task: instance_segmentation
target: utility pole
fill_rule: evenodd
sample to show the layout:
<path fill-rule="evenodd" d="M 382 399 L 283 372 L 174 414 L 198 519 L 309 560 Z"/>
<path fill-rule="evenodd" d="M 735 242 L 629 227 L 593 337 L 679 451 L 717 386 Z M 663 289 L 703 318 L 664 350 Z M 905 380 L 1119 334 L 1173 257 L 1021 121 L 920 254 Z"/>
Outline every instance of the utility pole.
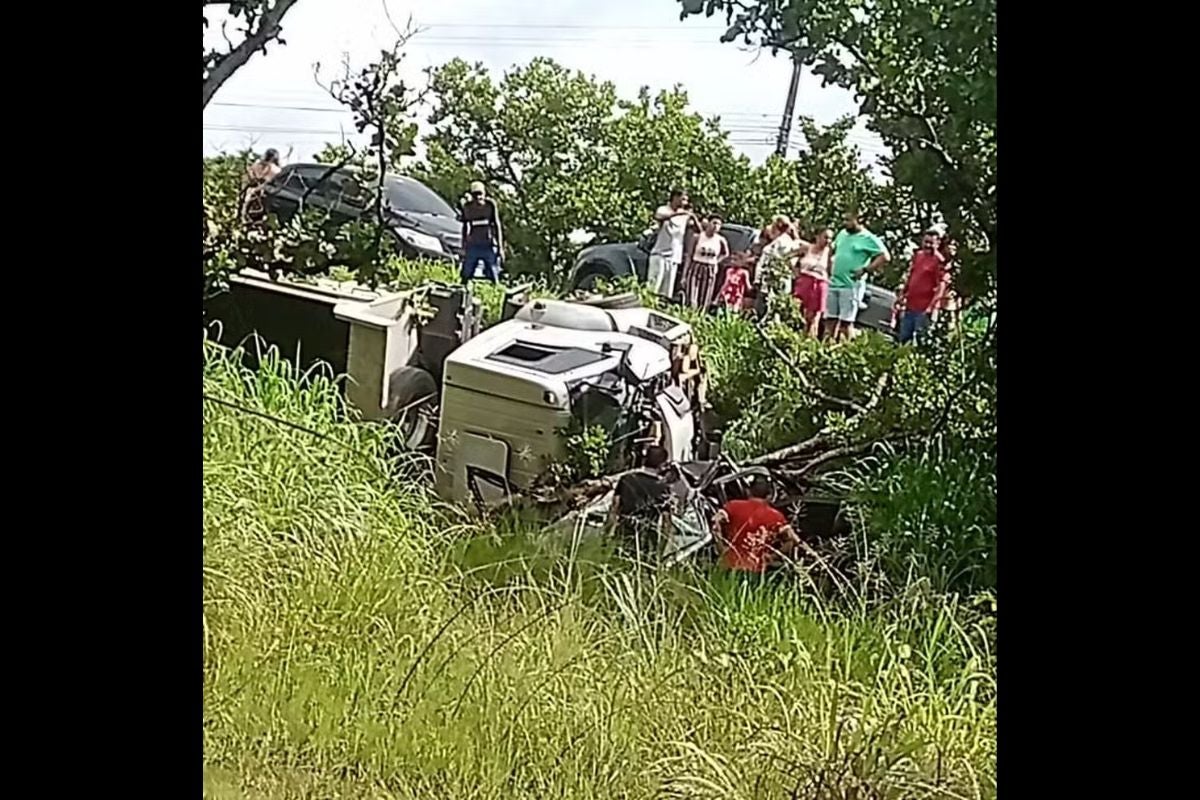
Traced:
<path fill-rule="evenodd" d="M 793 55 L 793 68 L 785 107 L 779 130 L 775 152 L 781 157 L 785 157 L 789 143 L 792 121 L 795 114 L 795 107 L 801 71 L 801 61 Z"/>

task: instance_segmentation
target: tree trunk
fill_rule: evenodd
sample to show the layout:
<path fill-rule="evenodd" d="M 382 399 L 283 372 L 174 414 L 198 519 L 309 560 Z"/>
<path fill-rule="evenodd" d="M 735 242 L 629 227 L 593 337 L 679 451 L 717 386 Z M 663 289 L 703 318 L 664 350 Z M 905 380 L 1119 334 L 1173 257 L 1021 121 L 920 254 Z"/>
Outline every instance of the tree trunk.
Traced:
<path fill-rule="evenodd" d="M 208 75 L 203 82 L 203 107 L 207 107 L 212 98 L 220 88 L 234 73 L 248 62 L 252 55 L 278 36 L 281 31 L 280 23 L 287 12 L 299 0 L 276 0 L 273 6 L 262 15 L 255 30 L 250 34 L 229 53 L 210 69 Z"/>

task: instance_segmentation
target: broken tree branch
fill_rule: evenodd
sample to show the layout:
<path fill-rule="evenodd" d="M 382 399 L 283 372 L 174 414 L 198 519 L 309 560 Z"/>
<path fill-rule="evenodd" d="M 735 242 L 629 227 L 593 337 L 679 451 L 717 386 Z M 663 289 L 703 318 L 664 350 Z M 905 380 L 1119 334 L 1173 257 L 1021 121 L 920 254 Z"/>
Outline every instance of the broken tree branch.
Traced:
<path fill-rule="evenodd" d="M 282 30 L 280 21 L 298 0 L 276 0 L 275 4 L 263 11 L 257 19 L 257 24 L 237 46 L 227 53 L 217 58 L 203 79 L 203 107 L 207 107 L 212 98 L 225 82 L 239 69 L 246 64 L 255 52 L 264 49 L 269 42 L 278 38 Z"/>
<path fill-rule="evenodd" d="M 880 438 L 876 438 L 832 449 L 821 454 L 807 462 L 798 469 L 793 471 L 788 471 L 789 475 L 796 478 L 801 478 L 811 473 L 818 468 L 832 461 L 863 454 L 869 451 L 878 445 L 891 442 L 898 442 L 908 438 L 912 434 L 904 433 L 902 434 L 894 434 Z"/>
<path fill-rule="evenodd" d="M 819 448 L 827 442 L 827 433 L 823 431 L 803 441 L 751 459 L 745 463 L 750 466 L 770 466 L 794 459 L 800 456 L 805 455 Z"/>

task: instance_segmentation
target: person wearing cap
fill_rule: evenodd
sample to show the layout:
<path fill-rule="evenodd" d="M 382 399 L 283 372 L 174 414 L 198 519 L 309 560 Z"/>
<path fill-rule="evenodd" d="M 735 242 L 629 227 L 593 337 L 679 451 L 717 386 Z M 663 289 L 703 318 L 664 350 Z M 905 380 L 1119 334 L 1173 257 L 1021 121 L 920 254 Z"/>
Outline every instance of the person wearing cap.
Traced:
<path fill-rule="evenodd" d="M 902 344 L 906 344 L 918 338 L 930 323 L 931 315 L 939 306 L 948 288 L 949 276 L 946 259 L 940 249 L 940 229 L 931 226 L 923 233 L 921 246 L 913 255 L 902 295 L 903 313 L 899 320 L 898 340 Z"/>
<path fill-rule="evenodd" d="M 843 340 L 854 336 L 854 325 L 860 311 L 861 291 L 865 292 L 864 280 L 867 273 L 880 271 L 890 260 L 890 254 L 881 239 L 862 224 L 858 210 L 849 210 L 844 217 L 843 230 L 839 231 L 833 242 L 832 268 L 828 292 L 825 325 L 827 334 L 834 340 Z"/>
<path fill-rule="evenodd" d="M 462 238 L 464 249 L 461 276 L 464 285 L 473 278 L 478 265 L 482 262 L 488 277 L 495 283 L 499 283 L 499 262 L 502 258 L 504 250 L 502 229 L 495 203 L 486 194 L 486 190 L 482 182 L 477 181 L 470 183 L 469 200 L 462 207 Z"/>

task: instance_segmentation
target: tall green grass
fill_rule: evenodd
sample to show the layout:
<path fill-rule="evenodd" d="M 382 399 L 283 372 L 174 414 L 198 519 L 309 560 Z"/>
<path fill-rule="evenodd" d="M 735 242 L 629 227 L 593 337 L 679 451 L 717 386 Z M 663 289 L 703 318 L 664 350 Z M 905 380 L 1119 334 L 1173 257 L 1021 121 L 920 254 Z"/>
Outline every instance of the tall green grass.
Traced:
<path fill-rule="evenodd" d="M 683 570 L 670 575 L 636 572 L 608 559 L 602 546 L 577 547 L 516 521 L 496 530 L 435 502 L 417 477 L 423 465 L 390 461 L 384 427 L 347 422 L 333 383 L 316 375 L 302 383 L 287 364 L 271 358 L 251 374 L 223 351 L 206 344 L 204 426 L 204 792 L 210 798 L 972 798 L 995 797 L 995 659 L 988 634 L 955 604 L 914 585 L 890 601 L 856 595 L 836 603 L 818 599 L 801 580 L 769 586 Z M 252 415 L 248 409 L 286 420 L 301 429 Z"/>

